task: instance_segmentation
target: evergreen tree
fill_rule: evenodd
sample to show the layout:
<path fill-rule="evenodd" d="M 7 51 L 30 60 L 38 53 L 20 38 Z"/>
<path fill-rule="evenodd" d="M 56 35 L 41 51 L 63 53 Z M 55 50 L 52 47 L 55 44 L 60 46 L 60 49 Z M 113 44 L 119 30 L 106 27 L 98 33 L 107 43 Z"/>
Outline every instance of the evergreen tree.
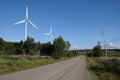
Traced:
<path fill-rule="evenodd" d="M 34 39 L 29 37 L 27 37 L 27 39 L 24 43 L 23 47 L 25 54 L 35 54 L 34 51 Z"/>
<path fill-rule="evenodd" d="M 93 53 L 94 51 L 93 56 L 98 57 L 102 55 L 102 51 L 101 47 L 100 42 L 98 42 L 98 46 L 97 44 L 93 49 Z"/>

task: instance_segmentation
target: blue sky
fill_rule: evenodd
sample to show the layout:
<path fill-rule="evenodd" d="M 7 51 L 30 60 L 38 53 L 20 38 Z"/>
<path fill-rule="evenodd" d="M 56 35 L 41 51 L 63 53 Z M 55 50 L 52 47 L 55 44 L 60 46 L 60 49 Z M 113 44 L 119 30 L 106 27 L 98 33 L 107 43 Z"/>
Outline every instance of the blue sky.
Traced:
<path fill-rule="evenodd" d="M 1 36 L 4 40 L 11 41 L 17 41 L 24 40 L 24 28 L 25 24 L 13 25 L 14 23 L 19 21 L 25 19 L 26 4 L 27 6 L 28 4 L 29 12 L 29 19 L 35 24 L 36 24 L 39 29 L 37 30 L 34 28 L 29 24 L 28 27 L 28 36 L 32 37 L 36 40 L 34 41 L 39 41 L 43 43 L 49 41 L 48 37 L 44 35 L 44 33 L 49 32 L 50 28 L 53 27 L 53 34 L 55 38 L 62 36 L 65 40 L 70 42 L 72 46 L 71 47 L 72 49 L 79 48 L 83 49 L 86 48 L 90 48 L 95 45 L 96 45 L 99 40 L 103 46 L 103 36 L 102 34 L 103 30 L 105 31 L 106 41 L 109 47 L 111 47 L 120 48 L 120 0 L 0 0 L 0 38 Z"/>

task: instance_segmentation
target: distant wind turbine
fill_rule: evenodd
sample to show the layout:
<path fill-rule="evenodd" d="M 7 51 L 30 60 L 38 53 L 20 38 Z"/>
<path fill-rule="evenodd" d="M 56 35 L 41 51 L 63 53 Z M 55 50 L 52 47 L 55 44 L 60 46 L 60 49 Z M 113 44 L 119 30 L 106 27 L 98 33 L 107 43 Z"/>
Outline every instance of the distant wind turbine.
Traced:
<path fill-rule="evenodd" d="M 22 20 L 18 22 L 14 23 L 14 25 L 21 24 L 21 23 L 25 23 L 25 29 L 24 38 L 25 42 L 27 38 L 27 33 L 28 23 L 30 23 L 34 28 L 38 29 L 36 25 L 34 23 L 33 25 L 33 21 L 32 23 L 28 18 L 28 7 L 26 5 L 26 19 L 24 20 Z"/>
<path fill-rule="evenodd" d="M 46 36 L 48 36 L 50 41 L 53 41 L 54 37 L 53 38 L 52 31 L 53 31 L 52 28 L 52 26 L 49 32 L 50 33 L 45 33 Z"/>

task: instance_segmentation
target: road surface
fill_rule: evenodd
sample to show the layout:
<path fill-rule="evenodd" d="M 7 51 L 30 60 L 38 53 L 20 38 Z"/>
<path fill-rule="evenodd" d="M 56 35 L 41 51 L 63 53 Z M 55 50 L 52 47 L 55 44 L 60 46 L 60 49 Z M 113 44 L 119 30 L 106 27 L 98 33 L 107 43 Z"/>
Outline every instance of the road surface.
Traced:
<path fill-rule="evenodd" d="M 55 63 L 54 64 L 50 64 L 48 65 L 35 68 L 21 71 L 16 72 L 3 75 L 0 75 L 0 80 L 87 80 L 87 74 L 86 65 L 85 56 L 81 56 L 68 60 L 64 61 Z"/>

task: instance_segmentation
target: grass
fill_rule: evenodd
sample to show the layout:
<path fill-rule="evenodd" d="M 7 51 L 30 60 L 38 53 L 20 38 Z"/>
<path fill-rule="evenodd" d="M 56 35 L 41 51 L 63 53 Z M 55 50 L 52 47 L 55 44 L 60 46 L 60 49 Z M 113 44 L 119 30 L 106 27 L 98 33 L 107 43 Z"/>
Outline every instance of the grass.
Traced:
<path fill-rule="evenodd" d="M 120 50 L 108 50 L 108 56 L 111 57 L 120 57 Z"/>
<path fill-rule="evenodd" d="M 120 60 L 114 59 L 108 59 L 94 58 L 87 57 L 87 66 L 90 71 L 94 73 L 98 76 L 98 79 L 94 79 L 97 80 L 119 80 L 120 78 L 119 74 L 120 76 Z"/>
<path fill-rule="evenodd" d="M 108 49 L 107 52 L 108 57 L 120 57 L 120 50 L 118 49 L 119 50 L 115 49 Z M 92 50 L 88 50 L 90 51 L 87 51 L 87 56 L 89 56 L 90 57 L 91 55 L 92 57 L 94 52 Z M 104 56 L 102 57 L 106 56 L 105 50 L 102 50 L 101 56 Z"/>
<path fill-rule="evenodd" d="M 93 73 L 95 72 L 90 69 L 93 65 L 94 66 L 98 65 L 92 58 L 88 57 L 87 57 L 86 61 L 87 59 L 87 67 L 92 79 L 90 80 L 99 80 L 97 74 Z"/>
<path fill-rule="evenodd" d="M 59 59 L 49 58 L 45 58 L 31 59 L 22 59 L 18 60 L 14 59 L 11 59 L 7 58 L 9 59 L 5 58 L 0 58 L 0 75 L 3 74 L 10 73 L 11 72 L 23 70 L 31 68 L 40 66 L 49 64 L 54 63 L 56 62 L 66 60 L 71 58 L 65 57 L 64 57 Z"/>

